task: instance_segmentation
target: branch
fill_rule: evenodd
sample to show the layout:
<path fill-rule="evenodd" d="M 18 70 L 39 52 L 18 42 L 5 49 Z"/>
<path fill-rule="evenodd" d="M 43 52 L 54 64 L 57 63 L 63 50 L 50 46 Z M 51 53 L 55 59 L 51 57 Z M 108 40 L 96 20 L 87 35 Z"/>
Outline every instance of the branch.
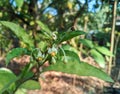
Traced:
<path fill-rule="evenodd" d="M 113 21 L 112 26 L 111 39 L 111 43 L 110 52 L 113 53 L 114 48 L 115 34 L 115 28 L 116 20 L 116 16 L 117 4 L 117 0 L 114 1 L 113 15 Z M 108 74 L 111 74 L 112 65 L 113 57 L 111 56 L 109 61 L 108 68 Z"/>

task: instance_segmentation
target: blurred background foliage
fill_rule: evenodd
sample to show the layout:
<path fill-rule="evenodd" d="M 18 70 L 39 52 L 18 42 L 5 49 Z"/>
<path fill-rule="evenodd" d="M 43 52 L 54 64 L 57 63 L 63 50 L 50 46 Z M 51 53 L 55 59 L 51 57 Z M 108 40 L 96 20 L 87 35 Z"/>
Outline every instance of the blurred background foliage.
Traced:
<path fill-rule="evenodd" d="M 0 20 L 10 21 L 16 23 L 20 25 L 25 29 L 26 29 L 28 34 L 35 40 L 35 45 L 38 46 L 37 43 L 40 42 L 43 37 L 41 34 L 40 28 L 36 22 L 39 20 L 46 24 L 52 31 L 56 31 L 61 32 L 71 30 L 82 30 L 86 32 L 88 34 L 84 37 L 94 42 L 95 45 L 104 46 L 109 48 L 110 46 L 110 33 L 112 25 L 112 21 L 113 7 L 114 0 L 0 0 Z M 25 47 L 26 45 L 16 37 L 8 30 L 3 27 L 0 26 L 0 42 L 1 54 L 3 51 L 7 51 L 13 47 L 17 47 L 22 46 L 20 47 Z M 118 2 L 117 9 L 117 18 L 118 24 L 116 24 L 116 35 L 120 35 L 118 31 L 120 31 L 119 24 L 120 16 L 119 18 L 120 12 L 120 2 Z M 72 45 L 78 49 L 79 45 L 80 45 L 78 39 L 75 39 L 74 42 L 71 42 L 71 46 Z M 120 48 L 118 46 L 118 52 Z M 120 46 L 119 41 L 118 44 Z"/>

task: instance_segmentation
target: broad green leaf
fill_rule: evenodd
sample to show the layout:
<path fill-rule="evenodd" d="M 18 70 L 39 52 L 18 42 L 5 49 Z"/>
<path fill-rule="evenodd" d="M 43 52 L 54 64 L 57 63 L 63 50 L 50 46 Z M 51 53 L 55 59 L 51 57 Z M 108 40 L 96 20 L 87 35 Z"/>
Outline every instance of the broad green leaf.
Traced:
<path fill-rule="evenodd" d="M 5 93 L 2 94 L 6 94 L 7 91 L 8 92 L 11 94 L 12 94 L 12 93 L 16 86 L 15 81 L 17 81 L 17 79 L 14 79 L 12 80 L 6 84 L 0 92 L 0 93 L 1 94 L 1 92 L 5 92 Z M 9 93 L 7 93 L 7 94 L 8 94 Z"/>
<path fill-rule="evenodd" d="M 31 47 L 34 47 L 33 39 L 29 36 L 23 28 L 16 24 L 12 22 L 4 21 L 0 21 L 1 24 L 10 29 L 11 29 L 12 32 L 22 41 Z M 21 0 L 19 0 L 19 1 L 20 1 Z"/>
<path fill-rule="evenodd" d="M 82 31 L 77 31 L 79 30 L 75 31 L 72 31 L 60 33 L 58 36 L 58 40 L 57 43 L 61 43 L 61 42 L 69 40 L 75 37 L 86 33 Z"/>
<path fill-rule="evenodd" d="M 67 73 L 72 74 L 76 74 L 80 76 L 91 76 L 96 77 L 105 81 L 112 82 L 113 82 L 113 81 L 110 76 L 109 77 L 106 73 L 99 69 L 95 67 L 93 67 L 93 66 L 83 62 L 79 63 L 73 62 L 69 62 L 65 64 L 61 62 L 58 62 L 54 64 L 49 66 L 49 67 L 43 69 L 43 72 L 48 71 L 55 71 Z"/>
<path fill-rule="evenodd" d="M 7 53 L 6 58 L 6 65 L 8 65 L 11 59 L 14 59 L 12 58 L 17 57 L 23 55 L 27 53 L 27 50 L 24 48 L 15 48 L 13 49 L 9 52 Z"/>
<path fill-rule="evenodd" d="M 40 89 L 41 88 L 39 82 L 38 82 L 34 80 L 29 80 L 25 82 L 19 87 L 21 88 L 28 89 L 26 90 L 31 90 Z"/>
<path fill-rule="evenodd" d="M 48 45 L 46 41 L 42 41 L 38 43 L 38 48 L 40 48 L 42 52 L 45 52 L 47 48 Z"/>
<path fill-rule="evenodd" d="M 16 4 L 19 8 L 21 8 L 24 2 L 24 0 L 15 0 Z"/>
<path fill-rule="evenodd" d="M 39 21 L 36 21 L 37 23 L 44 32 L 42 33 L 46 34 L 49 34 L 46 36 L 52 36 L 52 31 L 47 27 L 49 26 L 46 26 L 43 22 Z M 46 32 L 47 33 L 45 33 L 45 32 Z"/>
<path fill-rule="evenodd" d="M 30 72 L 31 68 L 33 68 L 34 64 L 32 61 L 31 63 L 27 64 L 22 70 L 18 78 L 19 78 L 20 81 L 21 78 L 26 81 L 28 79 L 29 79 L 34 76 L 34 74 L 31 70 Z"/>
<path fill-rule="evenodd" d="M 15 92 L 15 94 L 27 94 L 27 89 L 20 88 L 16 90 L 18 91 Z"/>
<path fill-rule="evenodd" d="M 63 45 L 62 44 L 62 48 L 65 50 L 73 51 L 74 52 L 78 54 L 77 48 L 76 50 L 74 47 L 73 47 L 67 44 Z"/>
<path fill-rule="evenodd" d="M 95 49 L 99 51 L 101 53 L 108 56 L 113 56 L 113 54 L 109 51 L 111 50 L 109 50 L 105 47 L 96 46 Z"/>
<path fill-rule="evenodd" d="M 93 48 L 90 52 L 91 55 L 94 59 L 100 66 L 100 67 L 104 68 L 105 66 L 105 62 L 104 58 L 99 52 L 94 49 Z"/>
<path fill-rule="evenodd" d="M 4 93 L 4 91 L 9 89 L 12 88 L 13 84 L 16 80 L 17 78 L 13 72 L 6 68 L 0 68 L 0 94 L 2 94 L 3 91 Z"/>
<path fill-rule="evenodd" d="M 94 43 L 93 45 L 92 41 L 85 39 L 80 39 L 80 42 L 84 45 L 90 48 L 93 48 L 94 47 Z"/>
<path fill-rule="evenodd" d="M 21 78 L 26 81 L 28 79 L 29 79 L 34 76 L 34 73 L 29 70 L 30 69 L 25 68 L 26 70 L 25 72 L 25 70 L 21 72 L 21 73 L 18 77 L 20 81 L 21 79 Z M 25 67 L 26 67 L 26 66 L 25 65 Z"/>
<path fill-rule="evenodd" d="M 59 53 L 60 54 L 59 58 L 62 60 L 65 61 L 63 60 L 67 60 L 64 62 L 66 63 L 70 61 L 70 62 L 73 61 L 71 62 L 76 62 L 80 63 L 80 59 L 77 53 L 73 52 L 74 51 L 64 50 L 64 54 L 63 52 L 62 49 Z M 64 55 L 65 55 L 65 56 L 64 57 Z M 60 58 L 60 57 L 61 57 L 62 58 Z"/>

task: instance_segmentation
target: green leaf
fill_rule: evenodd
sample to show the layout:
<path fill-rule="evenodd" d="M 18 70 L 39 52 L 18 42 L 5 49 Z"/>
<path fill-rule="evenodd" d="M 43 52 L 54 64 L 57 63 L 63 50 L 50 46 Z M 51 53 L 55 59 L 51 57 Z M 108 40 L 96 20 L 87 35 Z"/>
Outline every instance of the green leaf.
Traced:
<path fill-rule="evenodd" d="M 27 50 L 24 48 L 15 48 L 13 49 L 9 52 L 7 53 L 6 58 L 6 65 L 8 65 L 11 59 L 14 59 L 12 58 L 17 57 L 23 55 L 27 53 Z"/>
<path fill-rule="evenodd" d="M 93 45 L 92 41 L 85 39 L 80 39 L 80 42 L 87 47 L 92 48 L 94 47 L 94 43 Z"/>
<path fill-rule="evenodd" d="M 26 90 L 31 90 L 40 89 L 41 88 L 39 82 L 33 80 L 29 80 L 25 82 L 19 87 L 21 88 L 28 89 Z"/>
<path fill-rule="evenodd" d="M 24 0 L 15 0 L 16 4 L 19 8 L 21 8 L 24 2 Z"/>
<path fill-rule="evenodd" d="M 27 90 L 22 88 L 21 88 L 17 89 L 18 90 L 14 93 L 17 94 L 27 94 Z"/>
<path fill-rule="evenodd" d="M 93 48 L 90 52 L 91 55 L 100 66 L 100 67 L 104 68 L 105 66 L 105 62 L 104 58 L 99 52 L 94 49 Z"/>
<path fill-rule="evenodd" d="M 19 78 L 20 81 L 21 79 L 21 78 L 25 81 L 28 79 L 32 78 L 34 75 L 34 73 L 30 70 L 33 68 L 34 64 L 32 61 L 31 63 L 27 64 L 22 70 L 18 78 Z"/>
<path fill-rule="evenodd" d="M 15 82 L 17 78 L 14 74 L 13 72 L 6 68 L 0 68 L 0 94 L 2 94 L 4 91 L 9 89 L 12 88 L 13 84 L 13 82 Z"/>
<path fill-rule="evenodd" d="M 47 27 L 49 26 L 47 26 L 42 22 L 40 21 L 36 21 L 37 23 L 43 31 L 44 34 L 48 36 L 52 36 L 52 31 Z M 45 34 L 45 32 L 46 32 L 46 33 Z"/>
<path fill-rule="evenodd" d="M 101 53 L 108 56 L 115 56 L 110 52 L 111 51 L 106 48 L 107 47 L 96 46 L 95 49 L 99 51 Z"/>
<path fill-rule="evenodd" d="M 38 43 L 38 48 L 40 48 L 42 52 L 45 52 L 47 48 L 48 44 L 47 43 L 49 42 L 43 41 L 42 41 Z"/>
<path fill-rule="evenodd" d="M 71 62 L 76 62 L 80 63 L 80 60 L 78 54 L 72 51 L 66 50 L 64 50 L 64 54 L 62 51 L 59 52 L 60 56 L 58 57 L 62 57 L 59 59 L 65 61 L 63 60 L 67 60 L 64 62 L 67 63 L 70 61 Z M 65 57 L 64 55 L 65 53 Z"/>
<path fill-rule="evenodd" d="M 78 31 L 74 31 L 64 32 L 59 34 L 58 37 L 57 43 L 61 43 L 61 42 L 69 40 L 75 37 L 80 35 L 85 34 L 85 32 L 77 30 Z"/>
<path fill-rule="evenodd" d="M 66 50 L 72 51 L 78 54 L 77 48 L 76 50 L 74 47 L 73 47 L 67 44 L 63 44 L 65 45 L 62 45 L 62 47 L 65 51 Z"/>
<path fill-rule="evenodd" d="M 22 41 L 31 47 L 34 47 L 33 39 L 29 36 L 23 28 L 16 24 L 11 22 L 5 21 L 0 21 L 1 24 L 10 29 L 11 29 L 12 32 Z M 19 1 L 20 1 L 21 0 L 19 0 Z"/>
<path fill-rule="evenodd" d="M 80 76 L 91 76 L 96 77 L 105 81 L 112 82 L 113 82 L 113 81 L 110 76 L 109 77 L 106 73 L 99 69 L 95 67 L 93 67 L 93 66 L 83 62 L 79 63 L 73 62 L 69 62 L 65 64 L 61 62 L 58 62 L 54 64 L 49 66 L 49 67 L 43 69 L 44 73 L 46 71 L 55 71 L 67 73 L 72 74 L 76 74 Z"/>

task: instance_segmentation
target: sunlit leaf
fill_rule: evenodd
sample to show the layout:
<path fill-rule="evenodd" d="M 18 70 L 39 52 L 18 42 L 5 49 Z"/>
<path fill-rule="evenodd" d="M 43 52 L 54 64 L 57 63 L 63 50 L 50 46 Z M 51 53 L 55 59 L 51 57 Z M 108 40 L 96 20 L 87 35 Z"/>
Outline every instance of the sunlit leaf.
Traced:
<path fill-rule="evenodd" d="M 6 68 L 0 68 L 0 94 L 2 94 L 2 92 L 5 92 L 3 91 L 10 89 L 8 88 L 12 88 L 13 83 L 15 82 L 17 78 L 13 72 Z"/>
<path fill-rule="evenodd" d="M 47 48 L 48 45 L 46 41 L 42 41 L 38 43 L 38 47 L 42 50 L 41 51 L 45 52 Z"/>
<path fill-rule="evenodd" d="M 49 26 L 46 26 L 43 22 L 39 21 L 36 21 L 38 25 L 39 25 L 43 32 L 46 36 L 52 36 L 52 31 L 47 27 Z"/>
<path fill-rule="evenodd" d="M 77 31 L 79 30 L 75 31 L 65 32 L 62 33 L 62 32 L 58 35 L 58 39 L 57 43 L 61 43 L 61 42 L 69 40 L 75 37 L 86 33 L 82 31 Z"/>
<path fill-rule="evenodd" d="M 99 52 L 94 49 L 93 48 L 90 52 L 91 55 L 98 64 L 103 68 L 105 67 L 105 62 L 104 58 Z"/>
<path fill-rule="evenodd" d="M 63 45 L 62 44 L 62 48 L 65 50 L 74 51 L 72 52 L 78 53 L 77 49 L 76 49 L 73 47 L 67 44 Z"/>
<path fill-rule="evenodd" d="M 83 62 L 79 63 L 73 62 L 69 62 L 65 64 L 61 62 L 58 62 L 54 64 L 49 66 L 49 67 L 43 69 L 43 71 L 55 71 L 67 73 L 72 74 L 76 74 L 80 76 L 91 76 L 96 77 L 103 80 L 110 82 L 114 82 L 113 81 L 110 76 L 109 77 L 106 73 L 99 69 L 95 67 L 93 67 L 93 66 Z"/>
<path fill-rule="evenodd" d="M 90 48 L 93 48 L 94 47 L 94 43 L 93 45 L 92 41 L 85 39 L 80 39 L 80 43 L 81 43 L 86 46 Z"/>
<path fill-rule="evenodd" d="M 10 29 L 11 29 L 12 32 L 22 41 L 28 45 L 32 47 L 34 47 L 33 40 L 26 32 L 23 28 L 16 24 L 11 22 L 5 21 L 0 21 L 1 24 Z"/>
<path fill-rule="evenodd" d="M 18 91 L 15 92 L 15 94 L 27 94 L 27 89 L 20 88 L 16 90 Z"/>
<path fill-rule="evenodd" d="M 15 48 L 13 49 L 9 52 L 7 53 L 6 58 L 6 65 L 8 65 L 11 59 L 14 59 L 12 58 L 17 57 L 27 53 L 27 50 L 24 48 Z"/>
<path fill-rule="evenodd" d="M 39 82 L 38 82 L 34 80 L 29 80 L 25 82 L 19 87 L 21 88 L 28 89 L 26 90 L 31 90 L 40 89 L 41 88 Z"/>
<path fill-rule="evenodd" d="M 80 63 L 80 59 L 77 53 L 73 52 L 74 51 L 64 50 L 64 54 L 61 50 L 59 53 L 61 58 L 60 59 L 64 61 L 65 59 L 66 61 L 65 60 L 66 63 L 70 61 L 71 62 L 76 62 Z M 65 56 L 64 57 L 64 55 L 65 55 Z"/>
<path fill-rule="evenodd" d="M 105 47 L 96 46 L 95 49 L 99 51 L 101 53 L 108 56 L 113 56 L 113 54 L 109 51 L 111 50 L 109 50 Z"/>

